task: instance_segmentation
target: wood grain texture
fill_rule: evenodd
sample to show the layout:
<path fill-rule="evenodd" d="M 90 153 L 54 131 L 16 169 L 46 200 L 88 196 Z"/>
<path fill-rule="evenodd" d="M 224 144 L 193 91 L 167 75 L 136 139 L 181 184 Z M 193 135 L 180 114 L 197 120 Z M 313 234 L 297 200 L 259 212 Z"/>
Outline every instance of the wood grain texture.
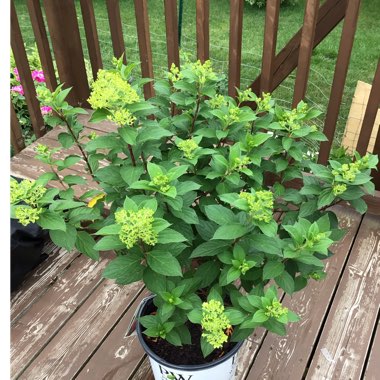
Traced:
<path fill-rule="evenodd" d="M 264 92 L 266 93 L 271 92 L 273 76 L 273 71 L 276 48 L 278 27 L 280 4 L 280 0 L 266 0 L 266 13 L 265 20 L 264 37 L 262 59 L 261 79 L 260 86 L 260 95 Z"/>
<path fill-rule="evenodd" d="M 303 290 L 291 296 L 286 295 L 282 302 L 284 305 L 301 317 L 301 322 L 290 324 L 287 328 L 287 335 L 283 337 L 274 334 L 268 333 L 260 350 L 250 370 L 249 380 L 258 379 L 301 379 L 306 367 L 321 328 L 323 320 L 331 301 L 337 285 L 337 280 L 340 276 L 353 243 L 362 218 L 357 212 L 345 208 L 341 206 L 334 207 L 340 222 L 340 228 L 347 228 L 348 232 L 340 244 L 336 244 L 331 248 L 335 255 L 326 262 L 325 269 L 328 275 L 323 281 L 319 282 L 311 280 L 308 286 Z"/>
<path fill-rule="evenodd" d="M 197 51 L 197 58 L 203 63 L 209 59 L 209 0 L 196 0 L 196 29 Z"/>
<path fill-rule="evenodd" d="M 152 51 L 151 47 L 149 27 L 149 23 L 148 10 L 147 0 L 134 0 L 135 8 L 136 24 L 139 49 L 141 65 L 141 72 L 143 78 L 154 78 L 153 71 Z M 155 92 L 154 93 L 153 82 L 151 82 L 144 84 L 144 94 L 146 100 L 154 96 Z"/>
<path fill-rule="evenodd" d="M 380 303 L 380 217 L 366 214 L 361 225 L 351 254 L 339 286 L 317 347 L 306 378 L 310 380 L 331 379 L 360 379 L 363 372 L 364 361 L 367 355 L 371 337 L 377 321 L 377 315 Z"/>
<path fill-rule="evenodd" d="M 180 65 L 179 49 L 178 32 L 178 28 L 177 5 L 177 0 L 166 0 L 164 1 L 166 32 L 167 51 L 168 61 L 168 68 L 170 71 L 171 65 L 174 63 L 178 68 Z"/>
<path fill-rule="evenodd" d="M 97 29 L 95 16 L 93 4 L 92 0 L 80 0 L 81 11 L 82 15 L 86 38 L 89 56 L 91 64 L 93 79 L 96 80 L 97 76 L 98 70 L 103 68 L 102 60 Z"/>
<path fill-rule="evenodd" d="M 131 378 L 130 380 L 154 380 L 153 372 L 152 372 L 150 364 L 148 357 L 145 357 L 138 368 L 136 372 Z"/>
<path fill-rule="evenodd" d="M 232 97 L 236 97 L 236 88 L 240 88 L 241 66 L 242 33 L 243 27 L 243 14 L 244 0 L 230 0 L 230 18 L 229 41 L 229 57 L 228 80 L 228 95 Z"/>
<path fill-rule="evenodd" d="M 27 367 L 54 336 L 72 315 L 83 303 L 89 296 L 101 281 L 101 274 L 109 259 L 112 255 L 109 253 L 104 255 L 104 259 L 98 262 L 93 261 L 84 256 L 79 257 L 55 283 L 40 297 L 14 325 L 11 331 L 11 370 L 12 378 L 18 377 Z M 71 284 L 69 288 L 67 284 Z"/>
<path fill-rule="evenodd" d="M 88 106 L 87 100 L 90 94 L 83 53 L 79 30 L 75 5 L 73 0 L 66 0 L 63 2 L 60 0 L 43 0 L 47 21 L 60 80 L 61 83 L 65 83 L 65 87 L 73 87 L 66 100 L 73 105 L 81 104 L 83 106 Z"/>
<path fill-rule="evenodd" d="M 107 9 L 110 28 L 112 44 L 115 57 L 120 58 L 124 53 L 123 61 L 125 65 L 127 63 L 125 50 L 125 45 L 123 35 L 121 17 L 120 9 L 119 0 L 106 0 Z"/>
<path fill-rule="evenodd" d="M 63 275 L 68 268 L 79 256 L 79 252 L 70 253 L 65 250 L 55 246 L 51 247 L 49 243 L 50 248 L 49 257 L 35 269 L 22 285 L 20 289 L 12 294 L 11 303 L 11 325 L 14 325 L 22 315 L 24 315 L 29 308 L 34 303 L 57 281 L 59 277 Z M 44 252 L 46 252 L 46 248 L 44 248 Z"/>
<path fill-rule="evenodd" d="M 342 100 L 350 58 L 354 40 L 359 12 L 360 0 L 348 0 L 339 49 L 338 55 L 335 68 L 333 81 L 331 87 L 331 91 L 325 119 L 324 129 L 323 131 L 328 140 L 320 143 L 320 150 L 318 158 L 318 163 L 325 165 L 327 163 L 334 138 L 340 107 Z"/>
<path fill-rule="evenodd" d="M 77 376 L 77 380 L 91 380 L 95 378 L 118 380 L 122 380 L 129 379 L 138 369 L 145 355 L 145 353 L 139 342 L 136 334 L 128 336 L 126 336 L 127 329 L 132 318 L 136 310 L 140 303 L 150 292 L 144 290 L 135 300 L 131 306 L 104 341 L 98 348 L 96 352 L 86 364 Z M 139 290 L 142 290 L 142 285 L 140 284 Z"/>
<path fill-rule="evenodd" d="M 40 104 L 36 96 L 36 91 L 32 77 L 30 68 L 27 57 L 17 16 L 15 6 L 13 1 L 11 1 L 11 46 L 20 77 L 20 81 L 23 88 L 25 99 L 28 109 L 34 133 L 38 139 L 40 137 L 46 132 L 45 124 L 40 109 Z"/>
<path fill-rule="evenodd" d="M 364 376 L 364 380 L 378 380 L 378 379 L 380 372 L 380 360 L 379 362 L 380 354 L 380 322 L 378 322 L 377 325 L 373 343 L 372 344 L 372 350 L 369 356 L 369 359 L 366 368 Z"/>
<path fill-rule="evenodd" d="M 25 148 L 25 144 L 24 139 L 22 135 L 22 130 L 12 103 L 12 101 L 10 101 L 10 118 L 11 126 L 10 131 L 11 143 L 16 154 L 23 150 Z"/>
<path fill-rule="evenodd" d="M 41 7 L 40 0 L 27 0 L 27 4 L 30 18 L 40 59 L 46 82 L 47 87 L 52 91 L 58 86 L 57 81 L 55 73 L 54 66 L 49 43 L 44 22 Z"/>
<path fill-rule="evenodd" d="M 301 36 L 299 53 L 296 76 L 293 99 L 293 108 L 295 108 L 299 102 L 305 98 L 307 87 L 314 41 L 316 24 L 317 20 L 320 0 L 308 0 L 306 4 L 303 24 Z"/>
<path fill-rule="evenodd" d="M 123 314 L 131 305 L 143 287 L 140 283 L 136 283 L 125 286 L 119 286 L 113 281 L 109 280 L 105 280 L 91 295 L 86 301 L 50 342 L 22 375 L 19 379 L 41 379 L 73 379 L 107 336 L 111 330 Z M 99 373 L 95 373 L 92 378 L 102 379 Z"/>

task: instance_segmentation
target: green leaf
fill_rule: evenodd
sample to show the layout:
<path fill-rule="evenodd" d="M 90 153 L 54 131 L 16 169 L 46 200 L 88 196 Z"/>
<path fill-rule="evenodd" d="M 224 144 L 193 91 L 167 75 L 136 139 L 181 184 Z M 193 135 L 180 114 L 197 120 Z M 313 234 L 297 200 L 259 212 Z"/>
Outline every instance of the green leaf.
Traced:
<path fill-rule="evenodd" d="M 205 213 L 210 220 L 220 225 L 230 224 L 236 221 L 235 215 L 232 210 L 220 205 L 209 205 L 204 207 Z"/>
<path fill-rule="evenodd" d="M 293 277 L 286 271 L 283 272 L 283 273 L 275 278 L 275 280 L 278 286 L 279 286 L 287 293 L 291 295 L 294 291 L 295 289 L 295 285 Z"/>
<path fill-rule="evenodd" d="M 179 335 L 175 330 L 172 330 L 166 334 L 165 339 L 166 340 L 171 344 L 175 346 L 182 346 L 182 344 L 181 339 Z"/>
<path fill-rule="evenodd" d="M 164 137 L 168 137 L 173 135 L 173 133 L 157 125 L 152 127 L 145 126 L 141 131 L 137 138 L 137 143 L 142 143 L 146 141 L 155 140 L 159 140 Z"/>
<path fill-rule="evenodd" d="M 200 283 L 198 287 L 203 288 L 207 287 L 213 283 L 219 275 L 220 273 L 220 268 L 219 263 L 218 263 L 214 261 L 207 261 L 199 266 L 196 271 L 194 275 L 194 278 L 196 278 L 200 279 Z"/>
<path fill-rule="evenodd" d="M 193 251 L 190 257 L 191 258 L 210 256 L 214 256 L 218 254 L 226 248 L 229 244 L 228 242 L 221 240 L 212 240 L 201 244 Z"/>
<path fill-rule="evenodd" d="M 58 214 L 54 212 L 47 210 L 40 214 L 39 218 L 37 222 L 43 229 L 56 230 L 66 231 L 66 224 L 64 218 Z"/>
<path fill-rule="evenodd" d="M 134 253 L 129 253 L 126 255 L 117 257 L 108 264 L 103 273 L 103 277 L 110 279 L 113 279 L 119 284 L 125 285 L 131 283 L 141 280 L 142 278 L 144 268 L 141 264 L 141 255 Z"/>
<path fill-rule="evenodd" d="M 274 237 L 277 235 L 278 225 L 276 221 L 274 220 L 272 220 L 272 221 L 268 223 L 262 222 L 256 222 L 256 223 L 259 228 L 265 235 L 270 237 Z"/>
<path fill-rule="evenodd" d="M 126 127 L 119 128 L 118 131 L 120 135 L 125 142 L 130 145 L 134 145 L 136 143 L 137 133 L 136 129 L 134 129 L 128 126 L 124 126 Z"/>
<path fill-rule="evenodd" d="M 89 122 L 96 123 L 100 122 L 101 121 L 106 120 L 110 113 L 108 110 L 104 109 L 96 109 L 92 114 L 90 120 L 89 118 Z"/>
<path fill-rule="evenodd" d="M 256 234 L 254 235 L 250 235 L 249 239 L 251 246 L 260 251 L 270 254 L 281 255 L 282 252 L 281 247 L 281 241 L 277 238 L 270 237 L 262 234 Z"/>
<path fill-rule="evenodd" d="M 124 243 L 120 241 L 119 237 L 116 235 L 112 235 L 110 236 L 106 236 L 102 238 L 95 244 L 94 249 L 101 251 L 112 250 L 118 250 L 122 249 L 126 247 Z"/>
<path fill-rule="evenodd" d="M 77 208 L 77 207 L 86 206 L 86 203 L 82 202 L 79 202 L 71 200 L 57 200 L 50 206 L 50 210 L 55 211 L 67 210 Z"/>
<path fill-rule="evenodd" d="M 267 133 L 264 133 L 258 132 L 249 139 L 249 148 L 253 148 L 258 146 L 262 144 L 271 137 L 271 135 Z"/>
<path fill-rule="evenodd" d="M 150 268 L 156 272 L 163 275 L 168 276 L 182 276 L 182 272 L 181 267 L 177 259 L 173 255 L 166 251 L 160 250 L 153 250 L 147 254 L 147 262 Z"/>
<path fill-rule="evenodd" d="M 281 336 L 285 336 L 286 335 L 286 331 L 285 326 L 281 323 L 272 318 L 265 322 L 263 326 L 270 331 L 276 334 Z"/>
<path fill-rule="evenodd" d="M 158 234 L 158 242 L 161 244 L 175 243 L 187 241 L 186 237 L 185 237 L 180 233 L 172 229 L 169 229 L 169 228 L 162 231 Z"/>
<path fill-rule="evenodd" d="M 69 133 L 63 132 L 58 135 L 58 140 L 62 146 L 62 147 L 67 149 L 71 147 L 74 143 L 75 141 L 73 137 Z"/>
<path fill-rule="evenodd" d="M 132 166 L 126 165 L 120 168 L 120 174 L 123 180 L 129 185 L 133 183 L 138 181 L 143 173 L 144 173 L 144 168 L 141 166 Z"/>
<path fill-rule="evenodd" d="M 299 217 L 306 217 L 314 213 L 318 208 L 316 199 L 314 199 L 309 201 L 308 201 L 301 204 L 299 213 Z"/>
<path fill-rule="evenodd" d="M 211 354 L 214 350 L 215 348 L 209 343 L 207 341 L 204 337 L 201 337 L 201 350 L 204 358 Z"/>
<path fill-rule="evenodd" d="M 80 252 L 86 255 L 90 258 L 94 260 L 99 260 L 99 253 L 94 247 L 96 243 L 92 236 L 88 233 L 85 231 L 78 231 L 77 235 L 77 239 L 75 245 L 76 249 Z"/>
<path fill-rule="evenodd" d="M 83 177 L 76 175 L 66 175 L 63 179 L 64 182 L 69 185 L 79 185 L 86 184 L 87 182 Z"/>
<path fill-rule="evenodd" d="M 49 233 L 50 237 L 54 244 L 55 244 L 60 247 L 67 249 L 67 251 L 71 251 L 74 248 L 77 237 L 77 232 L 76 228 L 69 224 L 67 224 L 66 227 L 66 231 L 58 230 L 50 230 Z"/>
<path fill-rule="evenodd" d="M 232 325 L 238 325 L 242 323 L 246 317 L 246 314 L 242 312 L 242 311 L 235 308 L 226 308 L 224 312 L 224 313 L 227 317 Z"/>
<path fill-rule="evenodd" d="M 92 152 L 98 149 L 114 149 L 119 148 L 120 150 L 123 146 L 119 138 L 115 136 L 111 135 L 102 135 L 104 136 L 99 136 L 95 138 L 95 139 L 88 142 L 85 147 L 85 151 Z"/>
<path fill-rule="evenodd" d="M 117 235 L 120 233 L 121 227 L 119 224 L 110 224 L 112 225 L 108 225 L 95 232 L 95 235 Z"/>
<path fill-rule="evenodd" d="M 257 310 L 253 316 L 251 321 L 255 323 L 261 323 L 265 322 L 270 318 L 265 314 L 264 310 Z"/>
<path fill-rule="evenodd" d="M 189 320 L 194 324 L 200 324 L 202 319 L 202 310 L 200 309 L 192 309 L 187 315 Z"/>
<path fill-rule="evenodd" d="M 235 223 L 235 224 L 224 225 L 219 227 L 216 231 L 212 239 L 215 240 L 230 240 L 238 238 L 248 233 L 248 228 L 240 224 Z"/>
<path fill-rule="evenodd" d="M 323 190 L 322 191 L 318 198 L 318 202 L 317 204 L 318 208 L 321 208 L 329 205 L 334 201 L 335 197 L 334 192 L 333 194 L 332 188 L 328 188 Z"/>
<path fill-rule="evenodd" d="M 96 178 L 100 180 L 102 182 L 109 184 L 113 186 L 119 186 L 124 185 L 124 181 L 121 176 L 120 171 L 120 167 L 116 166 L 106 166 L 96 171 Z"/>
<path fill-rule="evenodd" d="M 360 199 L 351 200 L 349 201 L 350 205 L 354 207 L 356 211 L 357 211 L 361 214 L 363 214 L 367 211 L 368 207 L 366 203 L 363 199 L 359 198 Z"/>
<path fill-rule="evenodd" d="M 285 268 L 283 263 L 282 262 L 274 261 L 268 261 L 265 265 L 263 269 L 263 280 L 271 279 L 279 276 L 284 272 Z"/>

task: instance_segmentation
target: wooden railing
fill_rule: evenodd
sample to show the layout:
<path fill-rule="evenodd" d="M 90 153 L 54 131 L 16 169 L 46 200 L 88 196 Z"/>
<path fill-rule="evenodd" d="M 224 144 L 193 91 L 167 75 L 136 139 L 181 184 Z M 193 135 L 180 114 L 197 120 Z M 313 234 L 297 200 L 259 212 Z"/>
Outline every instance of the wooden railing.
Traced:
<path fill-rule="evenodd" d="M 306 96 L 307 87 L 313 49 L 344 19 L 340 43 L 324 125 L 324 132 L 329 140 L 320 145 L 318 163 L 327 164 L 334 136 L 349 64 L 359 12 L 360 0 L 327 0 L 320 6 L 320 0 L 307 0 L 305 10 L 303 26 L 277 55 L 275 54 L 280 6 L 280 0 L 267 0 L 261 73 L 252 83 L 250 87 L 258 96 L 263 92 L 272 92 L 297 68 L 293 97 L 293 107 Z M 74 0 L 43 0 L 48 30 L 46 30 L 39 0 L 27 0 L 29 13 L 47 85 L 51 90 L 57 86 L 52 57 L 54 55 L 60 81 L 73 88 L 69 99 L 70 103 L 86 105 L 90 93 Z M 25 50 L 14 4 L 11 0 L 11 45 L 19 72 L 34 132 L 38 138 L 46 132 L 38 102 Z M 228 95 L 236 96 L 236 87 L 240 87 L 241 56 L 243 29 L 243 10 L 244 0 L 230 0 L 229 60 L 228 79 Z M 135 15 L 142 76 L 153 78 L 153 62 L 150 38 L 147 0 L 134 0 Z M 103 64 L 92 0 L 80 0 L 80 5 L 89 56 L 94 79 Z M 380 101 L 380 63 L 377 68 L 357 147 L 358 152 L 362 154 L 366 152 Z M 166 26 L 167 58 L 168 68 L 173 63 L 179 66 L 179 52 L 177 14 L 177 0 L 163 0 Z M 196 0 L 196 23 L 197 57 L 202 61 L 209 59 L 209 0 Z M 119 0 L 106 0 L 107 10 L 114 55 L 119 58 L 124 53 L 124 61 L 128 62 L 128 51 L 125 51 L 125 46 Z M 17 119 L 12 108 L 11 113 L 11 141 L 17 153 L 25 147 Z M 145 99 L 154 96 L 154 89 L 151 82 L 144 85 Z M 375 143 L 374 154 L 380 154 L 380 130 Z M 380 176 L 374 172 L 377 189 L 380 189 Z M 53 54 L 50 50 L 48 39 L 48 33 L 51 39 Z"/>

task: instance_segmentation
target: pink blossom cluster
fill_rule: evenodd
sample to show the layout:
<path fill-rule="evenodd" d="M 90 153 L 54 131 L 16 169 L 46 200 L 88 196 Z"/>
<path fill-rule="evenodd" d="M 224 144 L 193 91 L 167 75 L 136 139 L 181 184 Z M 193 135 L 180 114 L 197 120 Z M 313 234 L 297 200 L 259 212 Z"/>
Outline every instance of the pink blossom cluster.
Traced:
<path fill-rule="evenodd" d="M 51 113 L 52 112 L 52 108 L 49 106 L 44 106 L 40 107 L 42 115 L 46 115 Z"/>
<path fill-rule="evenodd" d="M 22 85 L 16 85 L 18 86 L 13 86 L 11 87 L 11 91 L 19 93 L 20 95 L 24 95 L 24 91 Z"/>
<path fill-rule="evenodd" d="M 32 76 L 33 80 L 37 81 L 37 82 L 41 83 L 45 82 L 45 79 L 44 74 L 42 70 L 35 70 L 33 71 L 32 72 Z"/>

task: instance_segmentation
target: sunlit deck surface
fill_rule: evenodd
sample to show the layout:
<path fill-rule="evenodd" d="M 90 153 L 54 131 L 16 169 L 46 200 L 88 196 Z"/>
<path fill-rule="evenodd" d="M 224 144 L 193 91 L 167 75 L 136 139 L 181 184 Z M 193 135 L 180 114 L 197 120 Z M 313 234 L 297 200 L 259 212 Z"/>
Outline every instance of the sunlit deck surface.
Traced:
<path fill-rule="evenodd" d="M 147 294 L 142 284 L 119 286 L 101 276 L 103 270 L 114 253 L 106 252 L 100 262 L 94 262 L 76 252 L 69 253 L 49 245 L 46 249 L 49 253 L 48 259 L 32 272 L 18 291 L 12 295 L 11 326 L 11 370 L 13 379 L 81 379 L 102 380 L 152 379 L 149 364 L 136 336 L 126 336 L 128 325 L 139 303 Z M 283 298 L 283 303 L 302 317 L 300 322 L 290 325 L 287 336 L 280 337 L 259 329 L 247 340 L 240 351 L 236 379 L 272 379 L 285 380 L 292 379 L 339 380 L 380 379 L 380 339 L 379 316 L 380 294 L 380 216 L 369 214 L 362 216 L 346 206 L 335 206 L 342 228 L 348 228 L 347 236 L 333 250 L 335 254 L 327 263 L 327 278 L 321 282 L 314 281 L 303 291 Z M 28 147 L 12 159 L 11 173 L 22 178 L 35 178 L 47 168 L 33 158 L 32 147 Z M 52 146 L 57 146 L 56 139 L 58 128 L 37 141 Z M 79 162 L 73 169 L 67 170 L 62 174 L 83 172 L 83 168 Z M 90 127 L 102 133 L 108 129 L 104 125 Z"/>

